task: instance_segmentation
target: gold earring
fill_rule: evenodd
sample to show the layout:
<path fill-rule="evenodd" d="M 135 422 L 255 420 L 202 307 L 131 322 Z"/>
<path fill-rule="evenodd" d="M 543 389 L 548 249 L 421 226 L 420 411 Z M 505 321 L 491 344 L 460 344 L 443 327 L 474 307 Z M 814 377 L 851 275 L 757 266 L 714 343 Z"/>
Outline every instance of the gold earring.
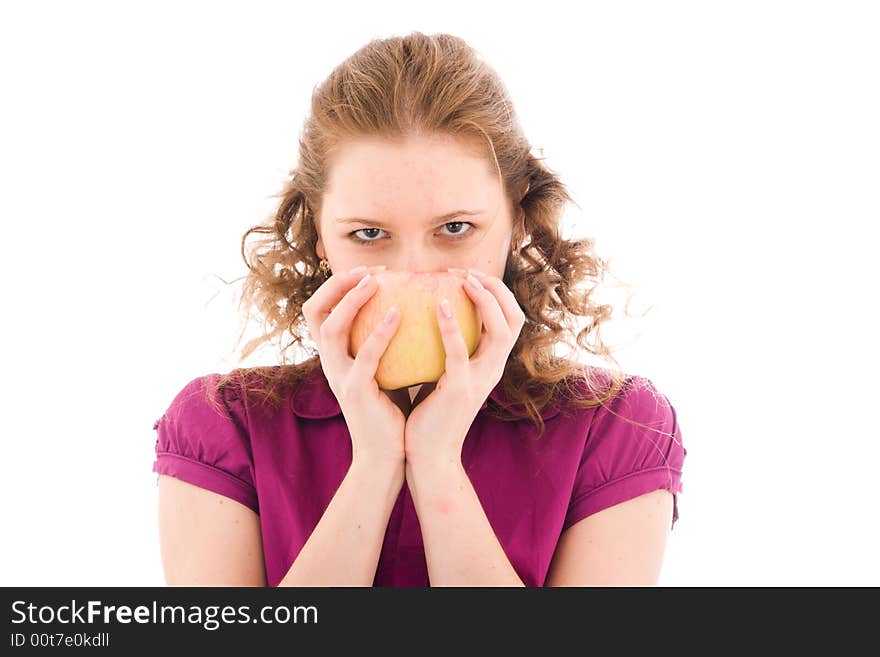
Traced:
<path fill-rule="evenodd" d="M 319 263 L 319 268 L 325 277 L 329 277 L 331 273 L 328 260 L 322 258 Z"/>

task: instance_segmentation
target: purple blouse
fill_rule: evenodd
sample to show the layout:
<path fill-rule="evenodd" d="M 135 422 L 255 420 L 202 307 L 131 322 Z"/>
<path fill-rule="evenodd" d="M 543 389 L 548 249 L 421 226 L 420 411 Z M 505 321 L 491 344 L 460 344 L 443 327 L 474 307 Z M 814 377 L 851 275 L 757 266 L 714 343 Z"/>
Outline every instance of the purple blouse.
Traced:
<path fill-rule="evenodd" d="M 502 421 L 490 415 L 489 400 L 503 404 L 506 398 L 500 381 L 475 417 L 462 447 L 462 462 L 490 523 L 514 569 L 527 586 L 543 586 L 560 534 L 578 521 L 601 510 L 660 488 L 671 491 L 674 500 L 672 526 L 678 518 L 677 494 L 682 492 L 681 476 L 685 453 L 674 408 L 647 378 L 629 375 L 621 392 L 605 406 L 581 411 L 555 401 L 543 413 L 545 433 L 536 441 L 537 430 L 530 420 Z M 317 524 L 351 464 L 351 442 L 341 409 L 319 365 L 296 389 L 289 392 L 280 408 L 248 404 L 232 383 L 217 400 L 227 413 L 218 412 L 207 398 L 220 374 L 206 374 L 187 383 L 154 426 L 157 431 L 153 472 L 172 476 L 235 500 L 260 515 L 267 585 L 278 586 Z M 389 519 L 373 586 L 430 586 L 418 519 L 408 485 L 404 482 Z M 631 424 L 616 415 L 648 427 Z"/>

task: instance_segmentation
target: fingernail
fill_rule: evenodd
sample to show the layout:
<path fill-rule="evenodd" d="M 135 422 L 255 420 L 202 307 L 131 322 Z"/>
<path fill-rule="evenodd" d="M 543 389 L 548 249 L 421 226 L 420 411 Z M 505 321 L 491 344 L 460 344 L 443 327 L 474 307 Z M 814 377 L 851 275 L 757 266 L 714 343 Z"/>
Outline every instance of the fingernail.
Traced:
<path fill-rule="evenodd" d="M 383 321 L 386 324 L 390 324 L 393 320 L 397 312 L 396 307 L 392 306 L 388 311 Z"/>
<path fill-rule="evenodd" d="M 458 268 L 457 268 L 450 267 L 446 270 L 451 273 L 466 274 L 466 270 Z"/>
<path fill-rule="evenodd" d="M 365 265 L 361 265 L 363 266 L 356 267 L 352 269 L 351 269 L 349 273 L 352 274 L 360 273 L 367 270 L 367 266 Z"/>
<path fill-rule="evenodd" d="M 443 312 L 446 317 L 452 319 L 452 311 L 449 303 L 447 299 L 443 299 L 440 304 Z"/>
<path fill-rule="evenodd" d="M 370 281 L 373 277 L 369 274 L 368 274 L 361 279 L 356 287 L 358 289 L 364 288 Z"/>
<path fill-rule="evenodd" d="M 472 275 L 468 275 L 467 279 L 475 288 L 479 289 L 483 289 L 483 285 L 481 283 L 476 277 Z"/>
<path fill-rule="evenodd" d="M 483 278 L 486 277 L 486 274 L 479 270 L 471 268 L 468 268 L 468 272 L 472 273 L 473 274 L 479 278 Z"/>

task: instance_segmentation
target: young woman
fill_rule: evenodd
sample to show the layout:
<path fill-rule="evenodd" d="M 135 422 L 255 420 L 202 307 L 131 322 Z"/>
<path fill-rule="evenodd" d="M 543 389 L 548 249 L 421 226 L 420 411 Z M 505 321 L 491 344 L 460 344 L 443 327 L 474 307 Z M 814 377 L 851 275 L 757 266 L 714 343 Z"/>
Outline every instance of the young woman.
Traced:
<path fill-rule="evenodd" d="M 166 581 L 173 585 L 373 586 L 535 586 L 650 585 L 658 580 L 668 533 L 678 516 L 676 502 L 685 454 L 674 408 L 648 379 L 557 356 L 560 343 L 614 360 L 597 335 L 612 308 L 595 303 L 584 283 L 599 283 L 606 263 L 593 253 L 593 240 L 565 240 L 560 233 L 561 214 L 570 199 L 558 177 L 533 156 L 502 83 L 474 51 L 456 36 L 415 34 L 370 42 L 342 63 L 316 91 L 300 142 L 299 158 L 271 220 L 244 233 L 242 252 L 249 269 L 242 292 L 270 328 L 262 342 L 290 332 L 293 348 L 310 338 L 318 348 L 303 362 L 199 376 L 184 386 L 155 425 L 161 549 Z M 378 326 L 354 358 L 349 351 L 349 331 L 356 313 L 378 289 L 373 272 L 457 272 L 484 325 L 478 349 L 470 358 L 455 321 L 438 305 L 436 316 L 446 353 L 445 371 L 438 382 L 396 390 L 380 389 L 375 379 L 378 362 L 398 326 L 399 314 Z M 250 233 L 265 234 L 247 260 L 244 246 Z M 576 317 L 592 317 L 585 329 L 574 328 Z"/>

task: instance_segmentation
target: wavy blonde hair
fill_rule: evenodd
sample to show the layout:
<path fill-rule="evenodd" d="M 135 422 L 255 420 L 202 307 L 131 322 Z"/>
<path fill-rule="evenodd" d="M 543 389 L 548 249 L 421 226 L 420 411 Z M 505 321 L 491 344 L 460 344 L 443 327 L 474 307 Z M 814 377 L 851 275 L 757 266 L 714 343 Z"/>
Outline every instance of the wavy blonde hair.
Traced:
<path fill-rule="evenodd" d="M 519 204 L 524 212 L 514 231 L 514 250 L 508 257 L 503 278 L 526 314 L 526 322 L 508 358 L 502 379 L 511 407 L 493 409 L 494 416 L 504 421 L 528 417 L 543 435 L 542 411 L 555 398 L 564 394 L 577 409 L 601 406 L 620 391 L 626 377 L 600 336 L 600 326 L 611 317 L 612 306 L 595 302 L 593 293 L 608 271 L 608 263 L 595 254 L 593 239 L 564 239 L 559 226 L 566 204 L 573 201 L 557 175 L 532 154 L 503 83 L 496 74 L 465 41 L 452 35 L 416 33 L 371 41 L 347 58 L 313 92 L 310 111 L 300 137 L 298 163 L 283 186 L 275 213 L 267 222 L 250 228 L 242 237 L 241 252 L 247 268 L 240 301 L 262 315 L 263 335 L 246 343 L 240 361 L 262 344 L 279 339 L 282 366 L 238 368 L 218 379 L 215 392 L 235 380 L 247 393 L 249 386 L 277 408 L 285 388 L 295 385 L 319 365 L 317 350 L 306 344 L 307 327 L 301 307 L 324 281 L 315 249 L 319 233 L 318 221 L 331 155 L 342 142 L 364 136 L 398 140 L 414 134 L 438 134 L 483 142 L 487 159 L 497 173 L 507 199 Z M 583 350 L 618 365 L 615 369 L 596 368 L 553 353 L 557 344 Z M 286 363 L 287 350 L 301 346 L 312 356 L 300 363 Z M 592 320 L 579 330 L 575 319 L 583 316 Z M 249 235 L 263 236 L 248 247 Z M 292 339 L 280 347 L 284 334 Z"/>

